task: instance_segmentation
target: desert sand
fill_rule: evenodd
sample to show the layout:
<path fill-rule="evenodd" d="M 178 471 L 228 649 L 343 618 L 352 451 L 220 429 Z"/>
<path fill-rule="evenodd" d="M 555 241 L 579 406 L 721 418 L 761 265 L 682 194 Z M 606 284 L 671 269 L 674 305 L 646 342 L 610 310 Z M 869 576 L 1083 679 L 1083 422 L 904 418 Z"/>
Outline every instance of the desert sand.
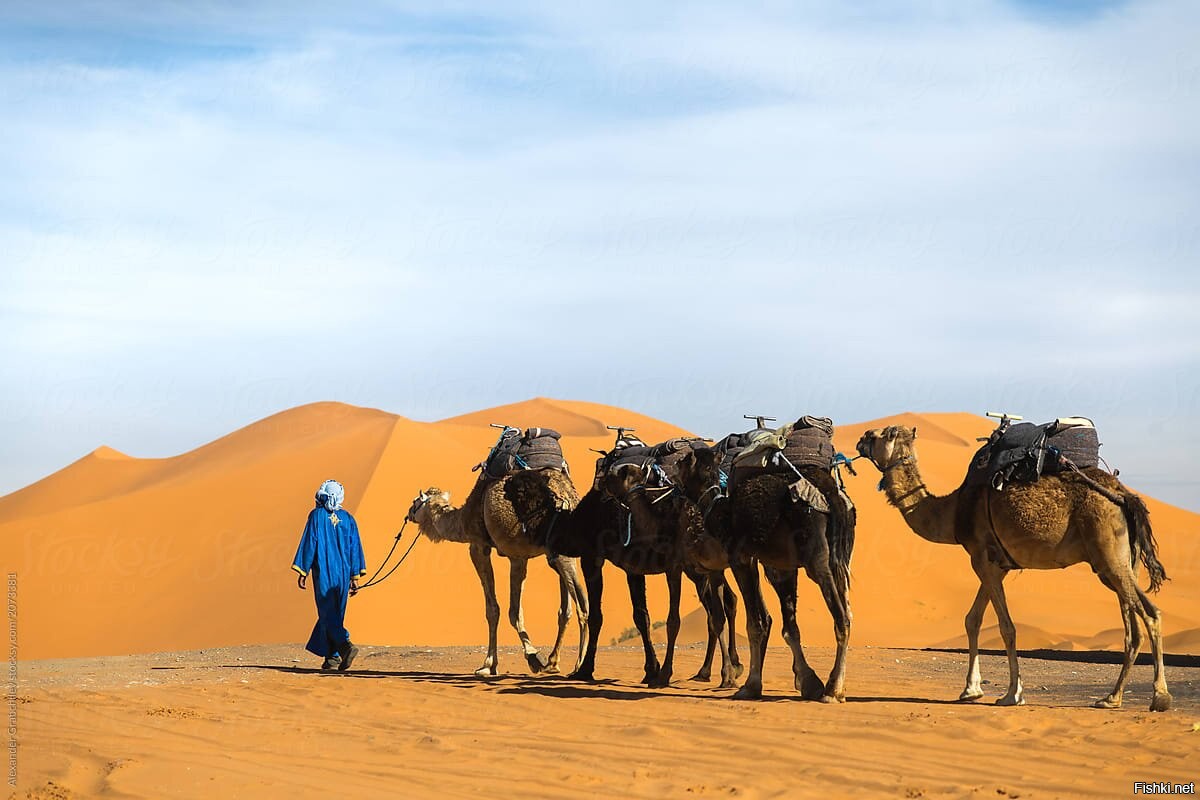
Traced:
<path fill-rule="evenodd" d="M 104 446 L 41 481 L 0 499 L 0 564 L 16 577 L 20 766 L 19 797 L 296 796 L 326 789 L 378 795 L 511 795 L 755 796 L 869 794 L 909 796 L 1129 796 L 1133 780 L 1194 780 L 1197 704 L 1195 668 L 1168 667 L 1176 712 L 1148 715 L 1148 667 L 1136 668 L 1126 710 L 1104 713 L 1085 707 L 1112 687 L 1116 666 L 1028 660 L 1022 666 L 1030 706 L 1014 709 L 946 704 L 962 689 L 964 656 L 880 648 L 964 647 L 962 619 L 977 587 L 962 549 L 921 542 L 875 489 L 879 473 L 863 462 L 848 486 L 859 512 L 851 597 L 854 614 L 845 706 L 795 703 L 786 651 L 771 650 L 765 674 L 770 703 L 741 703 L 687 679 L 701 655 L 686 647 L 677 661 L 678 683 L 659 693 L 638 687 L 639 648 L 607 647 L 597 660 L 596 687 L 528 674 L 514 633 L 502 618 L 500 679 L 470 679 L 487 634 L 480 588 L 463 546 L 419 541 L 392 579 L 353 598 L 347 622 L 357 642 L 372 646 L 350 676 L 319 675 L 300 646 L 315 618 L 310 592 L 298 592 L 289 565 L 317 484 L 331 476 L 347 485 L 346 507 L 359 519 L 371 572 L 387 552 L 415 493 L 434 485 L 463 500 L 496 433 L 489 422 L 557 428 L 578 487 L 587 490 L 597 449 L 610 446 L 609 424 L 631 425 L 648 442 L 688 432 L 668 423 L 603 405 L 540 398 L 431 423 L 333 402 L 286 410 L 172 459 L 138 459 Z M 1063 571 L 1015 573 L 1006 583 L 1021 648 L 1118 649 L 1122 633 L 1115 599 L 1083 565 Z M 1147 498 L 1163 562 L 1172 578 L 1160 594 L 1168 653 L 1200 654 L 1199 515 Z M 969 414 L 903 414 L 837 428 L 837 446 L 849 454 L 864 429 L 891 424 L 916 426 L 921 471 L 933 492 L 952 491 L 991 421 Z M 558 596 L 556 577 L 546 565 L 531 564 L 524 605 L 529 632 L 542 647 L 553 640 Z M 819 669 L 828 670 L 831 623 L 814 585 L 800 581 L 799 623 Z M 632 622 L 622 574 L 610 568 L 602 643 L 615 643 Z M 685 586 L 683 642 L 700 641 L 706 629 L 694 595 Z M 665 582 L 650 579 L 651 618 L 666 617 Z M 989 609 L 981 645 L 1000 646 Z M 1002 662 L 985 663 L 985 678 L 1004 681 Z M 574 660 L 572 634 L 563 661 Z"/>
<path fill-rule="evenodd" d="M 950 702 L 961 686 L 963 656 L 865 647 L 855 649 L 845 705 L 796 701 L 783 647 L 769 650 L 764 702 L 731 701 L 710 686 L 681 680 L 666 691 L 639 687 L 641 656 L 639 647 L 606 647 L 600 655 L 609 677 L 594 686 L 519 674 L 484 680 L 469 676 L 480 656 L 479 648 L 367 647 L 351 672 L 325 675 L 298 662 L 299 646 L 254 646 L 172 654 L 36 662 L 22 667 L 19 798 L 387 797 L 974 797 L 979 798 L 1130 797 L 1136 780 L 1194 781 L 1200 669 L 1174 671 L 1175 712 L 1148 713 L 1150 667 L 1136 667 L 1126 710 L 1102 711 L 1086 707 L 1110 687 L 1113 667 L 1028 659 L 1024 665 L 1030 705 L 1018 708 Z M 994 681 L 1003 681 L 1003 659 L 985 656 L 984 675 Z M 814 665 L 827 671 L 833 655 L 829 648 L 811 648 Z M 699 652 L 686 648 L 682 660 L 698 661 Z M 510 648 L 505 660 L 519 663 L 519 652 Z"/>

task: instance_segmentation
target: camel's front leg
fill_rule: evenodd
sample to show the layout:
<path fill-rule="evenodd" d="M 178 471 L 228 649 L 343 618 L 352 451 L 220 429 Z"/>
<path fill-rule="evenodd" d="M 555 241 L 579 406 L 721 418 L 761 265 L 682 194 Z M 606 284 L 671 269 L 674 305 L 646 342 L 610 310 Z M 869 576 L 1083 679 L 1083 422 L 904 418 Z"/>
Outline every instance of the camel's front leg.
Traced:
<path fill-rule="evenodd" d="M 1008 661 L 1010 680 L 1007 692 L 995 702 L 998 706 L 1024 705 L 1023 689 L 1020 678 L 1018 660 L 1016 650 L 1016 630 L 1008 609 L 1003 583 L 1006 574 L 1003 569 L 980 558 L 981 564 L 976 570 L 987 592 L 997 616 L 1001 634 L 1005 644 Z"/>
<path fill-rule="evenodd" d="M 594 666 L 599 637 L 603 621 L 602 603 L 603 585 L 603 561 L 595 557 L 584 556 L 581 561 L 587 588 L 587 630 L 588 634 L 587 645 L 575 670 L 568 678 L 589 681 L 594 681 Z"/>
<path fill-rule="evenodd" d="M 724 583 L 723 573 L 712 573 L 703 582 L 704 590 L 700 596 L 707 612 L 709 631 L 709 648 L 713 648 L 714 643 L 720 646 L 722 660 L 720 688 L 734 688 L 737 675 L 734 669 L 731 640 L 733 635 L 732 626 L 726 616 L 726 607 L 723 601 L 721 589 L 729 589 Z M 706 667 L 711 663 L 711 656 L 707 658 Z"/>
<path fill-rule="evenodd" d="M 732 679 L 739 677 L 743 671 L 743 666 L 738 654 L 736 642 L 736 621 L 738 601 L 735 593 L 725 577 L 723 569 L 713 580 L 714 591 L 722 601 L 728 635 L 729 660 Z"/>
<path fill-rule="evenodd" d="M 988 601 L 988 591 L 981 583 L 974 601 L 965 618 L 965 628 L 968 641 L 969 657 L 966 685 L 959 698 L 960 701 L 974 700 L 983 696 L 981 673 L 979 663 L 978 643 L 982 620 Z"/>
<path fill-rule="evenodd" d="M 698 599 L 705 608 L 708 614 L 709 633 L 702 665 L 691 680 L 695 681 L 706 682 L 711 679 L 711 668 L 718 641 L 717 630 L 714 626 L 713 611 L 708 597 L 713 593 L 713 585 L 706 576 L 696 570 L 688 569 L 684 571 L 696 587 Z M 726 648 L 722 642 L 721 646 L 723 661 L 726 656 Z"/>
<path fill-rule="evenodd" d="M 658 674 L 660 667 L 653 643 L 650 636 L 650 621 L 647 602 L 645 575 L 627 573 L 627 579 L 633 612 L 633 619 L 642 641 L 645 656 L 643 684 L 652 685 Z"/>
<path fill-rule="evenodd" d="M 471 560 L 480 580 L 485 602 L 485 611 L 489 629 L 489 638 L 487 654 L 483 665 L 475 671 L 476 675 L 482 677 L 496 676 L 498 670 L 497 657 L 497 632 L 500 610 L 496 594 L 494 576 L 490 557 L 491 547 L 471 543 L 469 547 Z"/>
<path fill-rule="evenodd" d="M 532 643 L 524 625 L 522 601 L 523 585 L 527 576 L 527 559 L 521 558 L 510 558 L 510 584 L 509 621 L 516 631 L 522 644 L 523 651 L 530 669 L 535 674 L 541 672 L 545 665 L 541 660 L 537 649 Z"/>
<path fill-rule="evenodd" d="M 757 562 L 753 560 L 731 564 L 735 579 L 741 592 L 746 611 L 748 637 L 750 642 L 750 657 L 749 674 L 745 683 L 733 696 L 734 699 L 760 699 L 762 695 L 762 674 L 766 645 L 771 626 L 771 619 L 766 609 L 762 596 Z"/>
<path fill-rule="evenodd" d="M 650 686 L 654 688 L 663 688 L 669 686 L 673 671 L 673 659 L 676 642 L 680 627 L 680 620 L 679 607 L 681 596 L 681 573 L 679 569 L 667 570 L 666 576 L 669 593 L 669 609 L 666 623 L 667 635 L 666 654 L 662 665 Z"/>
<path fill-rule="evenodd" d="M 825 686 L 804 657 L 800 634 L 796 620 L 796 602 L 798 569 L 784 570 L 765 568 L 766 577 L 776 591 L 780 601 L 782 634 L 792 652 L 793 660 L 794 686 L 805 700 L 820 700 L 825 694 Z"/>

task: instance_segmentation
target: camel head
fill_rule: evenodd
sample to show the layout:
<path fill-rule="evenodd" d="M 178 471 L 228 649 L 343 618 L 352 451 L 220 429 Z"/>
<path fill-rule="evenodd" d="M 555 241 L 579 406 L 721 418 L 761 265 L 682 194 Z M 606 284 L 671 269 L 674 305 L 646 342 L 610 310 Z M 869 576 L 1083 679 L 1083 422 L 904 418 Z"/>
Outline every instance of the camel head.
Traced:
<path fill-rule="evenodd" d="M 419 493 L 412 503 L 404 519 L 420 524 L 419 514 L 427 508 L 431 503 L 442 506 L 449 506 L 450 494 L 434 486 Z"/>
<path fill-rule="evenodd" d="M 622 504 L 626 504 L 629 494 L 640 485 L 645 483 L 647 479 L 647 470 L 634 464 L 625 464 L 607 473 L 603 479 L 603 488 L 608 494 Z"/>
<path fill-rule="evenodd" d="M 859 454 L 869 460 L 883 473 L 906 458 L 911 459 L 914 454 L 914 441 L 917 435 L 916 427 L 890 426 L 883 429 L 874 429 L 866 431 L 860 439 L 856 448 Z"/>
<path fill-rule="evenodd" d="M 693 449 L 686 453 L 676 467 L 680 486 L 685 496 L 695 502 L 699 501 L 703 496 L 720 492 L 720 459 L 715 450 L 711 448 Z"/>

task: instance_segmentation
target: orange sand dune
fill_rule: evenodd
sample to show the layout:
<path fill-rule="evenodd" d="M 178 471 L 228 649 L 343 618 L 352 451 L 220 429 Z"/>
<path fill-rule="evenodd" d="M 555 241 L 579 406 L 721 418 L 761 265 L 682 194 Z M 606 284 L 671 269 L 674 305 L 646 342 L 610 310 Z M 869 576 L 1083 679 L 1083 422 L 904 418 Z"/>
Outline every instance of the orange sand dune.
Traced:
<path fill-rule="evenodd" d="M 676 426 L 625 410 L 596 404 L 539 398 L 431 423 L 338 403 L 318 403 L 281 412 L 173 459 L 136 459 L 103 448 L 24 489 L 0 499 L 0 560 L 18 579 L 20 654 L 23 659 L 189 649 L 246 643 L 294 641 L 305 637 L 314 617 L 311 596 L 298 591 L 288 567 L 317 483 L 334 476 L 347 485 L 347 507 L 359 518 L 371 572 L 388 551 L 415 492 L 436 484 L 460 502 L 476 479 L 470 468 L 481 460 L 496 437 L 490 422 L 557 428 L 581 493 L 589 487 L 596 450 L 611 446 L 608 424 L 632 425 L 647 442 L 685 433 Z M 962 549 L 926 543 L 910 532 L 877 490 L 878 472 L 858 461 L 859 476 L 847 479 L 860 516 L 852 571 L 853 645 L 925 646 L 962 637 L 962 618 L 978 586 Z M 464 546 L 420 541 L 391 581 L 361 593 L 352 603 L 348 622 L 357 640 L 382 644 L 482 644 L 486 636 L 481 591 Z M 1119 620 L 1114 597 L 1081 565 L 1062 571 L 1016 573 L 1006 583 L 1022 648 L 1044 641 L 1111 648 Z M 1162 557 L 1172 578 L 1158 600 L 1167 615 L 1166 633 L 1173 652 L 1200 652 L 1198 515 L 1148 499 Z M 990 421 L 972 414 L 906 414 L 838 428 L 836 443 L 847 454 L 866 428 L 899 424 L 917 427 L 919 461 L 927 484 L 936 494 L 954 490 Z M 531 564 L 524 605 L 527 624 L 536 644 L 552 642 L 559 594 L 556 576 L 547 566 Z M 799 620 L 806 643 L 832 644 L 831 622 L 814 584 L 800 580 Z M 609 642 L 632 623 L 623 574 L 609 569 L 602 642 Z M 664 581 L 649 580 L 651 617 L 660 621 L 667 615 Z M 702 615 L 692 615 L 680 641 L 704 639 Z M 507 607 L 507 562 L 495 558 L 498 593 Z M 693 589 L 685 584 L 681 612 L 686 616 L 699 608 Z M 499 641 L 513 645 L 517 637 L 502 620 Z M 414 532 L 410 525 L 398 552 L 406 548 Z M 511 662 L 501 668 L 524 670 L 523 662 Z"/>

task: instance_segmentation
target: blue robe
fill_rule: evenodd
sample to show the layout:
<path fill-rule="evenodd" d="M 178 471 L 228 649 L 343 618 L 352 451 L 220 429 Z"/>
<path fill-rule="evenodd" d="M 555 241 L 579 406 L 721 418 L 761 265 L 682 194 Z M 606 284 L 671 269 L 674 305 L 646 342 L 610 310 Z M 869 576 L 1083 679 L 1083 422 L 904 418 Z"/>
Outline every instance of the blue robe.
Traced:
<path fill-rule="evenodd" d="M 318 504 L 309 514 L 292 567 L 298 574 L 311 576 L 318 615 L 318 619 L 306 647 L 309 652 L 322 657 L 335 656 L 349 641 L 350 635 L 344 624 L 345 615 L 351 578 L 366 574 L 365 560 L 356 521 L 348 511 L 341 509 L 334 512 L 338 521 L 336 525 L 331 521 L 331 513 Z"/>

